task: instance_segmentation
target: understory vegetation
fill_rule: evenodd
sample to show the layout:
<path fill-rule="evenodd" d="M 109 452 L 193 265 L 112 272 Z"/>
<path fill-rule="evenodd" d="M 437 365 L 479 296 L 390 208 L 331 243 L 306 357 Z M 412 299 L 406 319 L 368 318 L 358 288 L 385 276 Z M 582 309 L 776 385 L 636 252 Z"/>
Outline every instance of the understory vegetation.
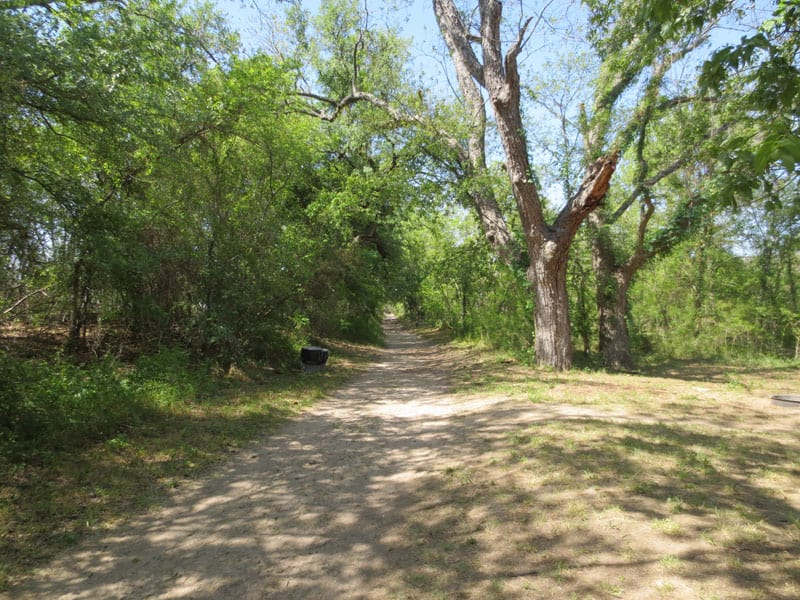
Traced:
<path fill-rule="evenodd" d="M 169 349 L 139 358 L 134 364 L 121 364 L 109 359 L 98 365 L 80 367 L 65 361 L 22 361 L 5 356 L 0 371 L 0 408 L 5 418 L 0 447 L 0 589 L 56 552 L 72 546 L 90 532 L 103 529 L 161 502 L 167 491 L 180 487 L 241 450 L 244 446 L 337 388 L 364 368 L 369 347 L 335 342 L 329 370 L 315 373 L 277 372 L 262 367 L 236 368 L 225 378 L 213 375 L 205 366 L 194 363 L 185 352 Z"/>

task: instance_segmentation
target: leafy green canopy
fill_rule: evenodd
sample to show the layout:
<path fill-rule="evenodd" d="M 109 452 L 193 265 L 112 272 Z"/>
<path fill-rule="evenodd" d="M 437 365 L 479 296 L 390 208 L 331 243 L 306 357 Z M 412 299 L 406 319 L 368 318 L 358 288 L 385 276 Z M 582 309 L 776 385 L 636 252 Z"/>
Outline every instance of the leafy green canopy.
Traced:
<path fill-rule="evenodd" d="M 392 194 L 404 193 L 392 141 L 384 135 L 378 142 L 356 122 L 331 135 L 316 121 L 291 110 L 293 73 L 265 55 L 238 58 L 236 41 L 217 14 L 206 7 L 188 8 L 173 2 L 135 1 L 126 3 L 78 3 L 0 10 L 0 107 L 2 111 L 0 179 L 0 240 L 9 257 L 2 262 L 1 307 L 13 316 L 42 321 L 69 320 L 73 349 L 102 343 L 102 338 L 87 339 L 87 328 L 122 327 L 140 339 L 179 342 L 216 359 L 223 367 L 252 356 L 278 362 L 294 358 L 296 347 L 316 335 L 376 335 L 392 241 L 384 223 L 391 218 Z M 47 291 L 47 303 L 20 302 L 36 287 Z"/>
<path fill-rule="evenodd" d="M 706 89 L 739 98 L 739 109 L 750 127 L 734 132 L 721 148 L 746 173 L 737 183 L 741 189 L 754 189 L 771 166 L 778 165 L 788 174 L 796 174 L 800 156 L 800 132 L 797 127 L 800 113 L 800 63 L 797 56 L 800 51 L 800 4 L 795 0 L 780 0 L 771 18 L 764 22 L 756 33 L 742 38 L 739 44 L 726 46 L 717 51 L 703 66 L 702 82 Z"/>

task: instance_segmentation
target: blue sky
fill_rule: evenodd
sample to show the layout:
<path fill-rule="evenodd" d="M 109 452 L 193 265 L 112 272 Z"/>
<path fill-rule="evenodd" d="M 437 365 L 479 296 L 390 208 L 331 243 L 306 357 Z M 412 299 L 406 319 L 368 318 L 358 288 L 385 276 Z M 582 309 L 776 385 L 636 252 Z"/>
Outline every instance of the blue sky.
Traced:
<path fill-rule="evenodd" d="M 388 17 L 401 26 L 404 37 L 413 38 L 412 54 L 418 68 L 425 73 L 426 78 L 440 80 L 444 78 L 444 70 L 433 56 L 433 47 L 442 47 L 430 0 L 397 0 L 404 7 L 391 13 Z M 228 21 L 233 28 L 239 32 L 245 49 L 251 51 L 264 45 L 269 24 L 269 14 L 281 14 L 284 6 L 275 0 L 213 0 L 218 8 L 228 16 Z M 382 19 L 380 13 L 385 11 L 387 3 L 380 0 L 367 0 L 367 6 L 376 20 Z M 313 13 L 317 12 L 320 0 L 303 0 L 302 5 Z"/>
<path fill-rule="evenodd" d="M 415 71 L 420 74 L 420 89 L 432 90 L 434 96 L 453 99 L 455 93 L 447 76 L 452 70 L 449 59 L 445 55 L 430 0 L 360 0 L 369 10 L 371 25 L 383 23 L 386 18 L 400 26 L 404 35 L 413 39 L 412 54 Z M 214 0 L 219 9 L 229 16 L 229 22 L 240 34 L 246 52 L 268 46 L 269 15 L 281 15 L 285 6 L 278 0 Z M 522 68 L 539 71 L 541 75 L 568 78 L 569 74 L 551 66 L 543 68 L 547 60 L 578 50 L 583 42 L 580 36 L 564 36 L 543 26 L 528 47 L 529 52 L 524 55 Z M 755 0 L 756 10 L 749 14 L 748 23 L 719 31 L 715 37 L 716 44 L 735 43 L 772 12 L 775 0 Z M 581 10 L 579 0 L 557 0 L 551 5 L 553 17 L 559 19 L 553 27 L 571 29 L 568 22 L 574 19 L 581 20 L 573 10 Z M 531 106 L 527 110 L 528 117 L 536 124 L 536 132 L 546 137 L 552 133 L 553 122 L 551 116 L 539 107 Z M 559 83 L 553 88 L 558 92 L 559 86 L 581 90 L 587 87 L 581 82 L 568 80 Z M 314 14 L 323 0 L 301 0 L 304 7 Z M 702 55 L 677 68 L 693 72 L 702 56 Z M 490 143 L 490 153 L 502 160 L 502 154 L 496 143 Z M 404 7 L 386 15 L 388 4 L 397 4 Z M 560 196 L 560 190 L 548 189 L 548 195 L 556 198 Z M 574 106 L 583 99 L 577 96 L 570 103 Z M 529 70 L 526 80 L 534 81 Z M 515 4 L 509 3 L 509 11 L 513 11 Z M 681 72 L 676 72 L 676 77 L 681 78 Z"/>
<path fill-rule="evenodd" d="M 263 15 L 269 13 L 280 14 L 283 5 L 275 0 L 214 0 L 217 7 L 229 17 L 229 23 L 239 32 L 246 47 L 250 48 L 257 47 L 263 40 L 265 23 Z M 415 46 L 421 50 L 434 44 L 439 38 L 430 0 L 398 0 L 403 7 L 391 13 L 391 18 L 396 20 L 401 26 L 405 36 L 414 38 Z M 376 18 L 380 18 L 380 12 L 385 10 L 386 3 L 379 0 L 367 0 L 367 5 L 370 11 Z M 301 4 L 313 13 L 317 11 L 319 0 L 303 0 Z"/>
<path fill-rule="evenodd" d="M 405 35 L 414 39 L 415 54 L 418 59 L 429 54 L 432 47 L 439 45 L 439 36 L 430 0 L 396 0 L 389 2 L 378 0 L 363 0 L 372 14 L 378 19 L 389 3 L 403 6 L 392 13 L 392 17 L 400 24 Z M 258 47 L 264 39 L 266 24 L 264 14 L 281 14 L 284 4 L 277 0 L 213 0 L 220 10 L 228 15 L 230 24 L 239 32 L 246 48 L 251 49 Z M 756 14 L 759 21 L 772 12 L 775 4 L 774 0 L 755 0 Z M 304 7 L 314 13 L 322 0 L 301 0 Z M 728 31 L 729 38 L 725 41 L 736 42 L 745 31 L 740 29 Z M 554 7 L 574 5 L 575 1 L 560 0 Z"/>
<path fill-rule="evenodd" d="M 453 72 L 443 47 L 430 0 L 360 0 L 369 10 L 371 22 L 376 24 L 388 19 L 399 25 L 404 36 L 414 39 L 411 54 L 414 61 L 414 70 L 419 74 L 421 87 L 432 91 L 438 96 L 452 96 L 448 74 Z M 249 52 L 268 45 L 267 33 L 270 28 L 270 15 L 282 15 L 286 4 L 277 0 L 211 0 L 229 17 L 229 22 L 240 34 L 245 50 Z M 570 49 L 564 47 L 564 37 L 557 40 L 540 37 L 538 47 L 532 43 L 523 59 L 528 68 L 541 65 L 545 60 Z M 727 43 L 736 43 L 746 31 L 737 27 L 736 29 L 717 32 L 717 40 Z M 759 21 L 772 12 L 775 0 L 756 0 L 757 10 L 753 18 Z M 551 5 L 555 14 L 574 9 L 580 3 L 575 0 L 559 0 Z M 322 0 L 301 0 L 303 6 L 312 13 L 316 13 Z M 389 5 L 397 5 L 401 7 L 387 14 Z M 510 11 L 515 9 L 509 3 Z"/>

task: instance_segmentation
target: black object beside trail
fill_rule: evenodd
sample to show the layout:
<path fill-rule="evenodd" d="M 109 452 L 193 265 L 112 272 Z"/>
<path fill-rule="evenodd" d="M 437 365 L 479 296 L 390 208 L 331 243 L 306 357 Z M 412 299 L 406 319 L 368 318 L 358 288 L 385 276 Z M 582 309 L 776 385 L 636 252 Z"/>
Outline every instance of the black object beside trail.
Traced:
<path fill-rule="evenodd" d="M 316 346 L 307 346 L 302 348 L 301 347 L 300 358 L 302 367 L 304 371 L 319 370 L 324 368 L 329 356 L 329 349 Z"/>

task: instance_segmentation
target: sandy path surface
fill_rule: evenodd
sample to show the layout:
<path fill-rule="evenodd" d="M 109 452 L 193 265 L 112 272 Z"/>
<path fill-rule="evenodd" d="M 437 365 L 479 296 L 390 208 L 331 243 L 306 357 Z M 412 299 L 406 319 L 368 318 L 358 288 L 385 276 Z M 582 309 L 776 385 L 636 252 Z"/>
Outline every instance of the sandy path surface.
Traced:
<path fill-rule="evenodd" d="M 745 431 L 773 432 L 788 441 L 797 429 L 797 418 L 770 419 L 770 401 L 745 397 L 744 422 L 734 412 L 706 407 L 680 416 L 680 425 L 662 425 L 657 411 L 630 411 L 624 407 L 570 404 L 570 395 L 588 393 L 588 386 L 607 385 L 597 379 L 558 388 L 564 403 L 534 403 L 501 395 L 450 394 L 449 377 L 460 366 L 458 353 L 432 345 L 390 320 L 386 322 L 387 344 L 364 375 L 242 452 L 216 472 L 171 494 L 162 508 L 91 537 L 47 565 L 1 598 L 18 599 L 302 599 L 521 598 L 618 597 L 649 599 L 718 597 L 753 598 L 758 584 L 765 590 L 763 597 L 797 598 L 792 577 L 780 565 L 796 556 L 796 546 L 786 528 L 797 500 L 763 482 L 780 451 L 749 442 Z M 654 485 L 656 463 L 630 463 L 618 457 L 630 477 L 569 486 L 558 481 L 571 471 L 569 447 L 563 458 L 544 447 L 553 463 L 534 463 L 532 470 L 510 458 L 509 436 L 533 424 L 575 423 L 583 419 L 632 427 L 588 428 L 591 435 L 621 435 L 645 449 L 648 443 L 637 431 L 662 436 L 653 450 L 667 463 L 661 476 L 681 479 L 676 461 L 684 455 L 671 446 L 676 438 L 696 439 L 702 452 L 738 443 L 752 460 L 712 476 L 702 505 L 678 514 L 652 495 L 632 493 L 631 484 Z M 771 555 L 753 554 L 755 568 L 746 572 L 739 546 L 725 543 L 738 532 L 746 540 L 761 534 Z M 700 393 L 725 394 L 725 383 L 706 390 L 689 381 L 670 393 L 678 399 Z M 737 485 L 752 490 L 735 501 L 748 507 L 744 519 L 729 511 Z M 686 536 L 675 536 L 654 527 L 660 523 L 679 524 Z M 668 384 L 657 382 L 627 393 L 650 393 Z M 706 505 L 723 507 L 703 516 Z M 613 464 L 612 452 L 598 464 Z M 676 482 L 663 480 L 671 495 Z M 614 391 L 626 383 L 615 378 Z M 573 474 L 584 481 L 587 472 Z"/>
<path fill-rule="evenodd" d="M 477 431 L 498 433 L 523 416 L 515 410 L 494 412 L 491 417 L 480 412 L 499 398 L 456 402 L 447 394 L 448 373 L 453 368 L 435 348 L 389 319 L 386 324 L 387 342 L 367 374 L 248 449 L 208 478 L 176 493 L 164 508 L 92 538 L 38 572 L 22 586 L 11 591 L 8 598 L 387 598 L 406 590 L 402 572 L 415 561 L 414 547 L 404 536 L 404 521 L 424 508 L 416 491 L 427 478 L 469 455 Z"/>

